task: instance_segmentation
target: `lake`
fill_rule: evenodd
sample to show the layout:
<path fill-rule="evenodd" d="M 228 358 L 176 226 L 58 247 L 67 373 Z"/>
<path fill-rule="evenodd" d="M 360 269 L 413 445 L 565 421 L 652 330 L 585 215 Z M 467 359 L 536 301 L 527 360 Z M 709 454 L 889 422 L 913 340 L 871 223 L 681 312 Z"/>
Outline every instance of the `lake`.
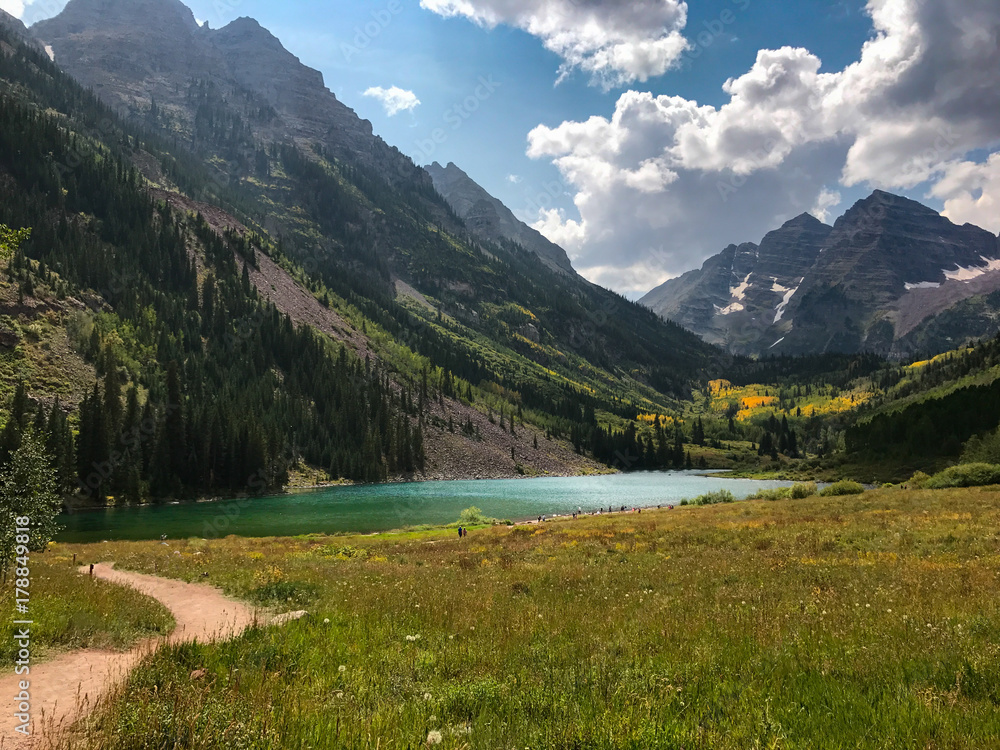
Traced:
<path fill-rule="evenodd" d="M 171 538 L 241 536 L 290 536 L 311 533 L 361 533 L 385 531 L 426 524 L 439 525 L 455 522 L 463 509 L 476 505 L 489 517 L 518 520 L 545 515 L 567 515 L 580 508 L 586 513 L 610 506 L 645 507 L 676 504 L 711 491 L 725 489 L 741 500 L 761 489 L 789 486 L 789 482 L 730 479 L 693 472 L 643 472 L 585 477 L 550 477 L 526 479 L 441 481 L 328 488 L 276 496 L 187 504 L 174 504 L 84 511 L 59 517 L 65 529 L 56 540 L 67 542 L 157 539 L 164 534 Z"/>

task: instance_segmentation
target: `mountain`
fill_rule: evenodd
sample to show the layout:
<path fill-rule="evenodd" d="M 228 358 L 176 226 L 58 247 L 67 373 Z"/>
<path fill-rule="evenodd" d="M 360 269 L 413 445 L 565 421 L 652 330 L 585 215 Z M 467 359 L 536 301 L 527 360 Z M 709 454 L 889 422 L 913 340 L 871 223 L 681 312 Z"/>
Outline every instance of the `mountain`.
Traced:
<path fill-rule="evenodd" d="M 658 313 L 737 353 L 756 355 L 870 351 L 884 355 L 903 356 L 918 352 L 942 353 L 968 340 L 994 334 L 1000 326 L 1000 307 L 990 295 L 1000 289 L 1000 242 L 995 235 L 972 225 L 959 226 L 917 202 L 877 190 L 868 198 L 858 202 L 831 227 L 804 213 L 766 236 L 759 247 L 750 244 L 726 249 L 699 269 L 665 283 L 640 300 Z"/>
<path fill-rule="evenodd" d="M 252 18 L 239 18 L 218 31 L 198 24 L 191 10 L 177 0 L 71 0 L 60 14 L 31 26 L 31 33 L 51 48 L 58 64 L 126 116 L 157 121 L 173 131 L 197 130 L 201 120 L 220 118 L 244 120 L 262 140 L 310 141 L 329 147 L 334 153 L 348 155 L 370 166 L 379 165 L 387 177 L 431 182 L 424 172 L 415 167 L 410 160 L 373 134 L 371 122 L 361 119 L 325 87 L 322 74 L 306 66 Z M 206 89 L 218 93 L 215 103 L 204 96 Z"/>
<path fill-rule="evenodd" d="M 742 353 L 757 352 L 764 341 L 768 346 L 768 328 L 775 318 L 781 317 L 787 304 L 786 296 L 800 284 L 819 255 L 821 247 L 832 229 L 806 213 L 767 235 L 759 246 L 752 243 L 729 247 L 720 254 L 709 259 L 702 268 L 667 282 L 648 294 L 640 301 L 659 313 L 702 335 L 706 340 Z"/>
<path fill-rule="evenodd" d="M 31 33 L 27 29 L 22 21 L 0 8 L 0 27 L 5 28 L 9 31 L 21 41 L 37 49 L 41 49 L 41 46 Z"/>
<path fill-rule="evenodd" d="M 95 480 L 112 497 L 184 496 L 235 491 L 265 470 L 268 489 L 304 465 L 313 476 L 368 481 L 393 477 L 488 477 L 593 471 L 601 464 L 655 469 L 678 465 L 678 439 L 639 415 L 678 415 L 697 381 L 715 376 L 729 357 L 653 312 L 580 278 L 550 247 L 548 261 L 521 243 L 467 224 L 435 188 L 430 174 L 380 139 L 269 33 L 247 18 L 216 31 L 198 26 L 189 10 L 173 0 L 72 0 L 61 15 L 33 27 L 56 61 L 0 30 L 0 39 L 15 53 L 0 56 L 0 224 L 34 230 L 16 257 L 16 283 L 1 314 L 16 317 L 24 304 L 55 312 L 53 335 L 78 344 L 78 380 L 54 385 L 39 376 L 27 378 L 28 398 L 47 407 L 52 389 L 75 426 L 77 480 L 84 482 L 109 460 L 84 447 L 122 420 L 132 393 L 157 427 L 147 441 L 161 457 Z M 174 442 L 202 463 L 184 472 Z M 17 384 L 10 373 L 0 378 L 0 393 L 12 398 Z M 35 338 L 13 329 L 7 339 L 31 342 L 33 358 Z M 63 67 L 98 94 L 99 100 L 64 73 Z M 81 387 L 89 371 L 102 382 Z"/>
<path fill-rule="evenodd" d="M 464 328 L 459 351 L 447 355 L 452 367 L 463 361 L 471 374 L 481 372 L 481 344 L 472 341 L 484 336 L 504 348 L 534 361 L 542 373 L 556 365 L 581 373 L 576 356 L 591 366 L 672 394 L 684 393 L 684 383 L 718 358 L 718 354 L 678 327 L 664 324 L 646 310 L 574 275 L 563 251 L 519 224 L 502 204 L 464 182 L 461 188 L 498 217 L 492 232 L 472 216 L 468 225 L 435 188 L 432 175 L 372 134 L 370 127 L 323 86 L 321 74 L 306 67 L 252 19 L 238 19 L 219 31 L 197 26 L 190 11 L 177 0 L 72 0 L 58 17 L 36 24 L 31 30 L 53 48 L 57 62 L 135 124 L 183 145 L 210 169 L 209 184 L 185 185 L 173 159 L 136 161 L 148 179 L 164 188 L 180 190 L 248 216 L 281 242 L 282 251 L 317 275 L 330 289 L 345 299 L 363 298 L 365 311 L 409 341 L 414 326 L 405 316 L 444 315 Z M 457 346 L 452 335 L 441 332 L 442 343 L 424 342 L 424 354 Z"/>
<path fill-rule="evenodd" d="M 455 212 L 476 236 L 486 240 L 499 243 L 505 240 L 515 243 L 537 255 L 552 269 L 570 274 L 575 273 L 568 257 L 563 249 L 550 241 L 537 231 L 522 222 L 500 201 L 491 195 L 454 164 L 450 162 L 446 168 L 435 162 L 425 168 L 430 175 L 438 192 L 444 197 Z"/>

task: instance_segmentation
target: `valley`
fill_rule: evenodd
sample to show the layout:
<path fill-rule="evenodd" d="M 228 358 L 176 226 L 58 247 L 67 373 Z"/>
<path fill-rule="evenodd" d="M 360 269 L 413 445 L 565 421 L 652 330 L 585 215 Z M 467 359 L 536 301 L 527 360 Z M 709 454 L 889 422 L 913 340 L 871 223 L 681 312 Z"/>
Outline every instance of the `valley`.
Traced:
<path fill-rule="evenodd" d="M 736 10 L 682 3 L 430 1 L 380 8 L 216 5 L 176 0 L 69 0 L 43 8 L 28 0 L 0 7 L 0 594 L 0 683 L 20 708 L 0 748 L 112 750 L 371 748 L 665 748 L 992 748 L 1000 735 L 1000 618 L 994 594 L 1000 570 L 1000 243 L 993 218 L 989 123 L 973 113 L 996 83 L 978 84 L 976 105 L 962 99 L 964 81 L 995 67 L 1000 16 L 987 6 L 949 8 L 947 24 L 914 0 L 866 3 L 858 49 L 841 44 L 846 69 L 812 55 L 789 29 L 820 11 L 753 4 Z M 440 109 L 469 114 L 418 161 L 404 151 Z M 461 79 L 482 70 L 507 74 L 496 101 L 462 97 Z M 763 28 L 784 47 L 759 51 L 751 72 L 731 77 L 743 34 L 764 45 Z M 811 32 L 833 43 L 857 19 L 826 7 Z M 937 115 L 912 112 L 927 80 L 952 97 Z M 541 207 L 529 184 L 565 188 Z M 857 103 L 905 72 L 904 88 Z M 690 14 L 712 37 L 682 34 Z M 703 86 L 718 76 L 727 105 Z M 931 150 L 923 123 L 940 128 Z"/>

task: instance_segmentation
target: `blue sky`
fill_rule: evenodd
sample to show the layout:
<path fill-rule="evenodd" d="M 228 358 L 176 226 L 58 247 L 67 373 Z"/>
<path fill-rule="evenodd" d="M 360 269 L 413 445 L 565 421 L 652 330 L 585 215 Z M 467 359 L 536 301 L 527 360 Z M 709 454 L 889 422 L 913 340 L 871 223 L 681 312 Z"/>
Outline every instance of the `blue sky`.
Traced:
<path fill-rule="evenodd" d="M 372 122 L 376 132 L 421 164 L 454 162 L 527 221 L 564 246 L 583 275 L 633 297 L 692 267 L 732 242 L 752 241 L 805 210 L 831 222 L 876 186 L 915 198 L 953 218 L 1000 231 L 1000 74 L 1000 4 L 993 0 L 631 0 L 379 0 L 361 3 L 338 0 L 186 0 L 197 18 L 217 29 L 241 15 L 256 18 L 306 64 L 320 70 L 336 96 Z M 58 11 L 65 0 L 0 0 L 0 6 L 31 21 Z M 393 89 L 406 108 L 391 115 L 369 89 Z"/>

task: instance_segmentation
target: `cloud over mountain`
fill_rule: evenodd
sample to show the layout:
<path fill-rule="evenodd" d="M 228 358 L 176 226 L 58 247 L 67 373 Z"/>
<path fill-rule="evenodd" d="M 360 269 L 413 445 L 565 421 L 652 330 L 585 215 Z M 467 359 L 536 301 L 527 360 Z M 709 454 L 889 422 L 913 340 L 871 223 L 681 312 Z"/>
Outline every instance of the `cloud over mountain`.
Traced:
<path fill-rule="evenodd" d="M 907 189 L 940 180 L 933 194 L 946 199 L 954 216 L 985 214 L 999 190 L 995 160 L 980 165 L 957 161 L 973 151 L 1000 144 L 1000 85 L 1000 4 L 990 0 L 869 0 L 867 7 L 876 34 L 864 45 L 858 61 L 837 72 L 823 72 L 821 59 L 806 49 L 788 47 L 760 51 L 751 70 L 723 84 L 729 100 L 718 109 L 681 98 L 634 91 L 622 93 L 611 116 L 535 128 L 529 135 L 528 156 L 551 159 L 574 190 L 582 220 L 577 227 L 542 216 L 537 227 L 554 237 L 569 230 L 580 238 L 576 262 L 583 274 L 620 289 L 644 267 L 652 271 L 645 287 L 689 269 L 730 242 L 756 239 L 770 226 L 802 211 L 827 209 L 838 184 Z"/>

